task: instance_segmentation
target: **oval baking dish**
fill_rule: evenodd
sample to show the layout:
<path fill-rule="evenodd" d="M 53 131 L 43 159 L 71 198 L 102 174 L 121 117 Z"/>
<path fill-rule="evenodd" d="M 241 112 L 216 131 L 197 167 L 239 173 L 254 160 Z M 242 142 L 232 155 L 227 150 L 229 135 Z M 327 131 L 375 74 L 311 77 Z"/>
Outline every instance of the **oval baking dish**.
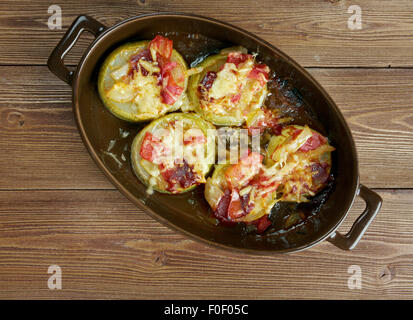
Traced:
<path fill-rule="evenodd" d="M 52 53 L 48 61 L 49 69 L 73 88 L 73 108 L 77 124 L 82 138 L 93 159 L 110 180 L 127 198 L 159 221 L 194 238 L 219 247 L 253 253 L 285 253 L 306 249 L 326 239 L 341 249 L 349 250 L 355 247 L 380 208 L 382 200 L 376 193 L 359 183 L 358 163 L 354 141 L 348 126 L 336 105 L 325 91 L 308 72 L 285 54 L 260 38 L 234 26 L 216 20 L 194 15 L 171 13 L 159 13 L 133 17 L 109 28 L 92 18 L 82 15 L 75 20 Z M 280 78 L 288 78 L 290 83 L 311 108 L 336 150 L 333 154 L 334 187 L 310 223 L 304 223 L 285 232 L 279 232 L 263 235 L 248 233 L 240 227 L 230 227 L 215 223 L 211 218 L 209 206 L 203 197 L 203 187 L 183 194 L 173 195 L 157 193 L 148 196 L 145 185 L 134 176 L 130 160 L 130 144 L 143 125 L 128 123 L 113 116 L 102 104 L 97 89 L 98 72 L 105 58 L 120 45 L 130 42 L 151 39 L 158 34 L 173 38 L 176 46 L 188 63 L 195 66 L 199 61 L 194 57 L 204 57 L 222 48 L 232 46 L 243 46 L 250 52 L 257 52 L 260 60 L 271 68 Z M 83 55 L 75 71 L 70 71 L 64 64 L 63 60 L 83 31 L 91 32 L 96 38 Z M 366 202 L 366 208 L 346 235 L 340 234 L 337 229 L 346 217 L 357 195 Z M 201 38 L 203 47 L 195 45 Z"/>

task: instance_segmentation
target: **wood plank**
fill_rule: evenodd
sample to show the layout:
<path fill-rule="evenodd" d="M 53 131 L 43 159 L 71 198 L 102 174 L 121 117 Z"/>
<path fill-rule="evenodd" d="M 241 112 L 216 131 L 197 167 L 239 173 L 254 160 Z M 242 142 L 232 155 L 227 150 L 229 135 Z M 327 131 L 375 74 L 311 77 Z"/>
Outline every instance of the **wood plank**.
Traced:
<path fill-rule="evenodd" d="M 413 109 L 413 70 L 368 70 L 364 69 L 342 70 L 311 69 L 310 71 L 336 102 L 349 125 L 356 143 L 358 153 L 361 182 L 372 187 L 394 188 L 403 187 L 409 188 L 413 186 L 409 181 L 413 176 Z"/>
<path fill-rule="evenodd" d="M 111 26 L 126 18 L 144 13 L 170 11 L 199 14 L 222 20 L 243 28 L 262 37 L 291 56 L 304 66 L 413 66 L 413 3 L 408 0 L 379 1 L 375 0 L 365 0 L 359 3 L 362 10 L 362 30 L 350 30 L 347 23 L 352 13 L 347 13 L 348 7 L 355 3 L 348 1 L 293 0 L 283 1 L 264 0 L 259 2 L 251 0 L 247 1 L 230 1 L 224 4 L 219 0 L 205 1 L 177 0 L 168 1 L 154 0 L 124 0 L 115 2 L 107 0 L 88 2 L 77 0 L 64 1 L 60 3 L 63 19 L 63 30 L 48 30 L 47 23 L 50 15 L 47 10 L 51 3 L 45 0 L 35 2 L 27 0 L 19 1 L 4 0 L 0 4 L 0 64 L 44 64 L 51 51 L 75 17 L 81 14 L 91 15 L 106 25 Z M 74 49 L 67 63 L 76 63 L 92 39 L 92 36 L 82 38 Z"/>
<path fill-rule="evenodd" d="M 0 170 L 1 174 L 0 183 L 1 188 L 97 188 L 112 189 L 113 187 L 107 180 L 90 157 L 80 138 L 74 119 L 71 104 L 71 90 L 69 86 L 58 79 L 48 71 L 47 67 L 1 67 L 0 86 L 0 143 L 3 156 L 0 162 L 2 166 Z"/>
<path fill-rule="evenodd" d="M 0 147 L 3 152 L 0 161 L 0 189 L 24 189 L 28 188 L 45 189 L 52 188 L 65 189 L 109 189 L 113 188 L 93 163 L 81 141 L 74 122 L 71 107 L 71 93 L 69 87 L 49 73 L 46 67 L 2 67 L 0 69 Z M 353 132 L 358 149 L 361 181 L 368 186 L 378 188 L 413 188 L 413 182 L 413 117 L 413 69 L 320 69 L 309 70 L 331 95 L 343 112 Z"/>
<path fill-rule="evenodd" d="M 326 242 L 300 253 L 278 256 L 257 256 L 215 249 L 182 236 L 161 225 L 133 206 L 119 192 L 110 190 L 90 191 L 0 191 L 0 298 L 136 298 L 149 299 L 166 298 L 183 299 L 187 298 L 244 299 L 302 299 L 306 298 L 351 299 L 413 299 L 413 234 L 413 190 L 384 190 L 378 191 L 384 200 L 383 208 L 355 250 L 350 252 L 341 250 Z M 62 268 L 62 290 L 49 290 L 47 286 L 47 268 L 55 263 Z M 347 286 L 349 265 L 359 265 L 362 272 L 362 290 L 350 290 Z M 345 231 L 362 211 L 363 205 L 358 199 L 341 231 Z"/>

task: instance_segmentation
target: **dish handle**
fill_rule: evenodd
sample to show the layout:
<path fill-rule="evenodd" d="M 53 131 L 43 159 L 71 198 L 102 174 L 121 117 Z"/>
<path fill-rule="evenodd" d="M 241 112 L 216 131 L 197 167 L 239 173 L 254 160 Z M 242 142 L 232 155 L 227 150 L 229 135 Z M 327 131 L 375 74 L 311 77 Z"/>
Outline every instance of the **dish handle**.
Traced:
<path fill-rule="evenodd" d="M 341 249 L 346 250 L 350 250 L 354 249 L 373 220 L 376 216 L 380 209 L 382 204 L 382 200 L 380 196 L 375 192 L 361 184 L 358 190 L 358 195 L 366 202 L 366 207 L 364 211 L 356 220 L 348 233 L 344 235 L 336 231 L 327 240 L 334 245 Z"/>
<path fill-rule="evenodd" d="M 63 37 L 54 49 L 51 54 L 48 60 L 48 66 L 49 70 L 62 80 L 71 85 L 72 83 L 74 72 L 69 70 L 64 64 L 64 58 L 78 40 L 80 36 L 84 31 L 88 31 L 97 37 L 108 28 L 96 20 L 86 15 L 81 15 L 76 18 Z"/>

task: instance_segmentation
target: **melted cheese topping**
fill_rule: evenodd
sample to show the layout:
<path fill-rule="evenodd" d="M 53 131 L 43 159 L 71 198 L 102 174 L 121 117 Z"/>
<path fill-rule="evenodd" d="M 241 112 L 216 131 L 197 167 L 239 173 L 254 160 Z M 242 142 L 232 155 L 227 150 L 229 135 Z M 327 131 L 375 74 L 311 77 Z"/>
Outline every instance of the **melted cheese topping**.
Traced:
<path fill-rule="evenodd" d="M 245 79 L 238 75 L 237 67 L 232 63 L 225 63 L 223 69 L 217 73 L 217 77 L 213 83 L 211 88 L 209 91 L 209 97 L 215 99 L 219 99 L 224 98 L 228 96 L 231 96 L 238 93 L 244 84 Z"/>
<path fill-rule="evenodd" d="M 217 76 L 208 92 L 206 99 L 201 99 L 201 107 L 216 114 L 226 115 L 230 114 L 238 118 L 244 117 L 244 111 L 251 109 L 256 109 L 262 102 L 260 100 L 259 93 L 263 90 L 263 86 L 255 79 L 247 77 L 253 68 L 255 63 L 253 57 L 236 66 L 234 63 L 225 63 L 220 71 L 217 72 Z M 237 98 L 233 98 L 238 95 L 240 96 Z"/>
<path fill-rule="evenodd" d="M 331 167 L 331 152 L 336 149 L 331 146 L 327 142 L 317 147 L 316 149 L 303 152 L 299 150 L 315 132 L 307 126 L 303 126 L 300 134 L 293 138 L 293 132 L 300 127 L 294 126 L 290 126 L 283 130 L 282 135 L 273 137 L 270 141 L 268 149 L 268 156 L 271 160 L 267 162 L 271 165 L 265 169 L 265 175 L 270 176 L 269 182 L 279 181 L 282 185 L 283 196 L 280 200 L 288 201 L 303 202 L 308 201 L 307 197 L 316 195 L 314 191 L 318 191 L 322 186 L 315 183 L 313 179 L 313 173 L 311 168 L 313 164 L 325 164 L 328 175 Z"/>
<path fill-rule="evenodd" d="M 236 184 L 222 178 L 223 174 L 220 172 L 214 173 L 213 179 L 210 179 L 206 187 L 206 198 L 215 211 L 219 201 L 224 194 L 224 190 L 231 189 L 231 186 L 237 188 L 241 196 L 249 195 L 249 204 L 253 204 L 254 206 L 250 213 L 236 220 L 237 221 L 252 222 L 269 213 L 277 201 L 285 201 L 304 202 L 308 201 L 307 197 L 315 195 L 325 184 L 315 182 L 313 178 L 314 173 L 312 169 L 312 164 L 325 165 L 326 174 L 329 174 L 331 166 L 331 152 L 335 149 L 326 142 L 315 149 L 304 152 L 299 150 L 307 141 L 312 136 L 314 131 L 307 126 L 303 127 L 301 132 L 294 137 L 294 133 L 298 128 L 294 126 L 290 126 L 283 130 L 282 135 L 278 136 L 273 136 L 269 143 L 267 158 L 267 163 L 260 166 L 258 175 L 251 167 L 243 166 L 243 177 L 247 177 L 247 179 L 239 179 Z M 253 181 L 258 177 L 258 181 Z"/>
<path fill-rule="evenodd" d="M 169 123 L 151 133 L 159 140 L 161 144 L 167 148 L 165 153 L 165 149 L 158 153 L 154 150 L 156 154 L 152 162 L 141 158 L 141 164 L 144 168 L 152 177 L 152 185 L 164 185 L 165 182 L 160 174 L 161 166 L 163 170 L 174 169 L 178 165 L 183 163 L 183 159 L 192 168 L 193 172 L 197 174 L 197 183 L 206 183 L 205 174 L 209 171 L 210 165 L 210 159 L 208 159 L 206 147 L 207 143 L 207 138 L 201 129 L 194 127 L 194 123 L 186 119 L 174 121 L 174 124 Z"/>
<path fill-rule="evenodd" d="M 152 114 L 156 115 L 167 111 L 169 106 L 161 102 L 160 91 L 161 93 L 161 87 L 158 83 L 158 78 L 152 73 L 160 72 L 156 62 L 153 63 L 142 60 L 139 63 L 149 72 L 146 76 L 142 74 L 142 70 L 140 65 L 138 72 L 134 71 L 132 79 L 128 79 L 125 75 L 125 70 L 129 70 L 128 64 L 126 64 L 127 68 L 124 65 L 111 73 L 112 78 L 120 80 L 113 85 L 107 92 L 106 94 L 109 99 L 114 101 L 124 103 L 129 102 L 133 111 L 140 114 Z"/>
<path fill-rule="evenodd" d="M 157 83 L 157 78 L 153 76 L 144 76 L 139 72 L 133 79 L 130 84 L 134 88 L 136 95 L 133 101 L 134 105 L 136 106 L 139 113 L 157 113 L 162 112 L 168 108 L 161 102 L 160 96 L 161 88 Z"/>

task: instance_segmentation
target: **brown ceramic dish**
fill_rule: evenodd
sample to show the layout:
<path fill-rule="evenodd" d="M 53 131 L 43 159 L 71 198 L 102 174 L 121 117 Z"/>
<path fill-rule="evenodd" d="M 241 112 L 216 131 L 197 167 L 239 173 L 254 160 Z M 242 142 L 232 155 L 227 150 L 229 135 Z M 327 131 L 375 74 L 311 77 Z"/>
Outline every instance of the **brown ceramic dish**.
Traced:
<path fill-rule="evenodd" d="M 49 58 L 48 65 L 51 71 L 73 88 L 73 107 L 80 134 L 91 156 L 113 184 L 131 201 L 161 222 L 203 242 L 232 250 L 236 249 L 252 253 L 284 253 L 306 249 L 325 239 L 340 248 L 349 250 L 355 247 L 380 208 L 382 199 L 374 192 L 359 183 L 358 163 L 355 146 L 351 133 L 342 115 L 333 101 L 319 84 L 297 63 L 267 42 L 241 29 L 219 21 L 194 15 L 167 13 L 135 16 L 109 28 L 88 16 L 79 16 L 70 27 Z M 308 221 L 286 231 L 271 232 L 261 236 L 254 233 L 249 233 L 242 227 L 231 227 L 216 224 L 209 211 L 209 207 L 203 196 L 203 187 L 183 195 L 168 195 L 157 193 L 150 196 L 146 193 L 146 188 L 133 174 L 129 160 L 131 141 L 141 127 L 120 120 L 110 114 L 103 106 L 97 91 L 97 74 L 104 59 L 113 49 L 126 42 L 153 38 L 158 32 L 173 39 L 176 48 L 188 62 L 194 64 L 198 58 L 232 45 L 242 45 L 250 51 L 259 53 L 259 59 L 268 65 L 282 79 L 287 78 L 301 98 L 310 108 L 315 120 L 312 125 L 328 136 L 332 145 L 336 147 L 333 158 L 334 186 L 318 213 Z M 96 38 L 86 51 L 73 73 L 64 64 L 63 60 L 83 31 L 91 32 Z M 355 222 L 348 234 L 342 235 L 336 231 L 347 215 L 357 194 L 366 202 L 366 209 Z"/>

